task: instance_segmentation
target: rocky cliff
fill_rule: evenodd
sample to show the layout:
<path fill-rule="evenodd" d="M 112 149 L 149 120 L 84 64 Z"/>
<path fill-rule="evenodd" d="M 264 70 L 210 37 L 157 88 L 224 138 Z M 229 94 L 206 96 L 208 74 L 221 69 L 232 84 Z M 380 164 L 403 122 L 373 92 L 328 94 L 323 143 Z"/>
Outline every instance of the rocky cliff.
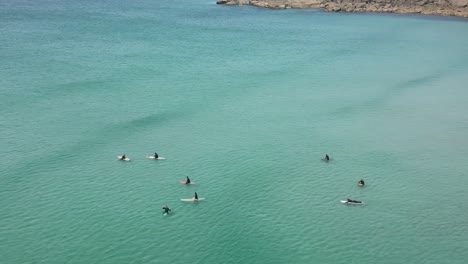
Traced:
<path fill-rule="evenodd" d="M 468 0 L 219 0 L 216 4 L 233 5 L 251 5 L 260 7 L 276 9 L 297 8 L 321 8 L 327 11 L 340 12 L 383 12 L 406 13 L 413 13 L 437 15 L 468 17 Z"/>

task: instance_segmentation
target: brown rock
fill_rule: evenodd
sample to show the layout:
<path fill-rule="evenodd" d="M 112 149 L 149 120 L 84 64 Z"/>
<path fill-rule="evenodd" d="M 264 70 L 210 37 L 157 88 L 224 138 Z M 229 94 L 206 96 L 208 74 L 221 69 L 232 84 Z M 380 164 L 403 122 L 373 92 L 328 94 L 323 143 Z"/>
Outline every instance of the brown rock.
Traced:
<path fill-rule="evenodd" d="M 462 7 L 460 8 L 467 7 L 468 5 L 468 0 L 449 0 L 450 4 L 456 7 Z"/>
<path fill-rule="evenodd" d="M 417 13 L 439 15 L 453 15 L 457 16 L 468 17 L 468 0 L 217 0 L 216 4 L 227 5 L 251 5 L 266 8 L 282 9 L 289 8 L 322 8 L 327 11 L 338 12 L 342 11 L 347 12 L 386 12 L 409 13 Z"/>

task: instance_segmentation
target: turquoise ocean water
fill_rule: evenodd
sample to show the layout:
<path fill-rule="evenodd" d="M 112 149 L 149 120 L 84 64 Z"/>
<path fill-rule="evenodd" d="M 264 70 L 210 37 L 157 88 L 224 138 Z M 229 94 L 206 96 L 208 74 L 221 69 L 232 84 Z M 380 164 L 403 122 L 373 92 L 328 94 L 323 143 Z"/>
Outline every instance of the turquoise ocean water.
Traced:
<path fill-rule="evenodd" d="M 3 156 L 0 169 L 0 264 L 37 263 L 345 263 L 407 263 L 460 264 L 468 261 L 468 20 L 425 16 L 327 13 L 315 10 L 270 10 L 247 7 L 216 6 L 213 0 L 72 1 L 46 0 L 4 0 L 0 2 L 0 147 Z M 345 206 L 338 201 L 347 197 L 366 201 L 362 206 Z M 194 190 L 207 199 L 197 204 L 178 201 L 193 196 Z M 155 151 L 168 159 L 161 162 L 144 159 Z M 194 187 L 177 183 L 188 175 L 197 183 Z M 161 207 L 167 203 L 174 214 L 164 218 Z M 132 162 L 118 162 L 116 156 L 125 153 Z M 334 159 L 330 164 L 320 161 L 326 152 Z M 364 189 L 355 185 L 361 177 L 368 183 Z"/>

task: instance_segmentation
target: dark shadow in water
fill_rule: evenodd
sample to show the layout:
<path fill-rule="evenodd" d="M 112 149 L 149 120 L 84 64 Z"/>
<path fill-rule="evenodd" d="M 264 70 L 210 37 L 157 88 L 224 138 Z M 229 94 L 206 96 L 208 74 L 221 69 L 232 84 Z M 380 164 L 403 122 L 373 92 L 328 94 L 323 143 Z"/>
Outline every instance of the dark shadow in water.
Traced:
<path fill-rule="evenodd" d="M 5 177 L 4 180 L 17 180 L 22 178 L 27 181 L 28 177 L 22 177 L 25 175 L 29 175 L 55 169 L 54 167 L 59 163 L 64 167 L 68 163 L 78 158 L 91 153 L 95 150 L 118 140 L 123 137 L 127 137 L 135 131 L 135 128 L 154 128 L 159 125 L 185 117 L 190 113 L 187 112 L 164 112 L 166 113 L 152 114 L 144 117 L 138 118 L 125 122 L 109 126 L 99 131 L 94 132 L 94 137 L 91 135 L 87 135 L 85 140 L 76 142 L 72 145 L 65 146 L 61 149 L 51 153 L 46 156 L 28 160 L 21 165 L 12 169 L 16 174 L 9 177 Z M 116 156 L 122 153 L 109 153 L 109 156 L 102 159 L 117 160 Z M 71 154 L 76 152 L 76 155 Z"/>
<path fill-rule="evenodd" d="M 435 73 L 419 77 L 405 81 L 393 86 L 389 87 L 383 91 L 377 96 L 369 100 L 352 105 L 347 106 L 339 108 L 332 112 L 331 114 L 335 116 L 337 115 L 346 116 L 352 115 L 363 111 L 382 106 L 384 104 L 394 98 L 400 96 L 406 92 L 413 89 L 420 88 L 425 85 L 431 83 L 448 76 L 454 73 L 463 68 L 461 63 L 438 71 Z"/>

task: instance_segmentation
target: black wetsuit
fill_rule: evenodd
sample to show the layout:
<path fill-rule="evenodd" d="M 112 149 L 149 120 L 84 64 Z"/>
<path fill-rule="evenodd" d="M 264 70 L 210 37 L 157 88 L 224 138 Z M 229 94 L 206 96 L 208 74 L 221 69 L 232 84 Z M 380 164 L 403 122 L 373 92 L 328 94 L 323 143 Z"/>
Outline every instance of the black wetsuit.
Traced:
<path fill-rule="evenodd" d="M 325 158 L 326 161 L 329 161 L 330 159 L 328 155 L 326 155 Z"/>
<path fill-rule="evenodd" d="M 164 213 L 169 213 L 170 210 L 171 212 L 171 209 L 167 207 L 163 207 L 162 209 L 164 210 Z"/>
<path fill-rule="evenodd" d="M 121 160 L 125 160 L 126 158 L 125 153 L 121 158 Z"/>
<path fill-rule="evenodd" d="M 361 203 L 363 202 L 355 200 L 347 199 L 347 202 L 350 203 Z"/>
<path fill-rule="evenodd" d="M 157 159 L 159 157 L 157 153 L 154 153 L 154 158 Z"/>
<path fill-rule="evenodd" d="M 359 181 L 360 186 L 361 185 L 365 185 L 365 183 L 362 179 L 361 181 Z"/>
<path fill-rule="evenodd" d="M 191 182 L 190 178 L 187 176 L 186 184 L 190 184 Z"/>
<path fill-rule="evenodd" d="M 194 199 L 197 200 L 198 200 L 198 195 L 195 191 L 195 194 Z"/>

